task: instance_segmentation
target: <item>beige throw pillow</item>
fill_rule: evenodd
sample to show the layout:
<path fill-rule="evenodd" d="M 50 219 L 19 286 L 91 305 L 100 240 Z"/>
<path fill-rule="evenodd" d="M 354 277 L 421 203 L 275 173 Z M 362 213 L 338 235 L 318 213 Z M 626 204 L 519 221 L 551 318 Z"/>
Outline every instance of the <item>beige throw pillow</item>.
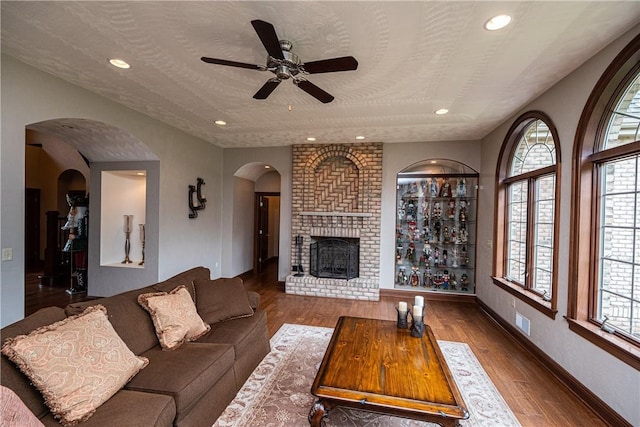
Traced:
<path fill-rule="evenodd" d="M 7 339 L 2 347 L 2 353 L 15 363 L 41 393 L 54 416 L 65 426 L 71 426 L 87 419 L 94 413 L 96 409 L 123 387 L 140 370 L 148 364 L 148 359 L 134 355 L 117 334 L 106 316 L 106 309 L 99 304 L 86 309 L 83 313 L 37 329 L 26 335 L 21 335 Z"/>
<path fill-rule="evenodd" d="M 190 294 L 184 285 L 180 285 L 169 293 L 163 292 L 143 294 L 138 296 L 138 301 L 151 315 L 160 344 L 163 350 L 175 350 L 186 341 L 192 341 L 198 339 L 210 330 L 210 326 L 200 318 Z"/>

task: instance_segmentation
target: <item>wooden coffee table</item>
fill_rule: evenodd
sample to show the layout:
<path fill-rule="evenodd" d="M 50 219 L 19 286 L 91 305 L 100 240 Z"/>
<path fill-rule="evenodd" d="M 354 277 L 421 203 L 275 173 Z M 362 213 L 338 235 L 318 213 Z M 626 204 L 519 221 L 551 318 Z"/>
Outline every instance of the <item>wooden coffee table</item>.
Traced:
<path fill-rule="evenodd" d="M 468 412 L 430 327 L 426 325 L 424 337 L 420 338 L 411 337 L 409 329 L 398 329 L 394 321 L 347 317 L 340 317 L 310 392 L 318 398 L 311 409 L 308 418 L 311 426 L 319 427 L 332 408 L 339 406 L 432 422 L 445 426 L 456 426 L 459 420 L 468 418 Z"/>

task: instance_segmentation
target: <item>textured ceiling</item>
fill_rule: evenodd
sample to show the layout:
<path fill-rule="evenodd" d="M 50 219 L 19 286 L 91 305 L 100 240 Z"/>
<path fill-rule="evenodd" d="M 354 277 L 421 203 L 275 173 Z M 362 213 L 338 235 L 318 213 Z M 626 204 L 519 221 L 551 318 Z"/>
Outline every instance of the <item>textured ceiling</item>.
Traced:
<path fill-rule="evenodd" d="M 355 141 L 355 135 L 365 135 L 367 141 L 402 142 L 480 139 L 530 100 L 534 99 L 640 20 L 640 8 L 635 1 L 498 2 L 416 1 L 329 1 L 191 2 L 149 1 L 23 2 L 1 1 L 2 52 L 31 65 L 167 123 L 221 147 L 274 146 L 305 143 L 308 136 L 317 137 L 316 143 L 342 143 Z M 249 21 L 257 18 L 273 23 L 279 37 L 293 42 L 293 50 L 303 62 L 350 55 L 359 60 L 357 71 L 310 75 L 307 79 L 336 97 L 332 103 L 322 104 L 286 80 L 264 101 L 251 98 L 272 73 L 202 63 L 201 55 L 260 65 L 266 64 L 266 52 Z M 513 15 L 512 25 L 499 32 L 486 32 L 481 25 L 498 12 Z M 114 56 L 130 62 L 131 70 L 119 70 L 106 62 Z M 441 107 L 451 111 L 442 117 L 432 113 Z M 212 121 L 222 118 L 229 125 L 219 128 Z M 97 126 L 92 137 L 110 129 Z M 60 131 L 60 122 L 50 125 Z M 80 125 L 91 128 L 91 121 Z M 38 131 L 47 131 L 42 123 Z"/>

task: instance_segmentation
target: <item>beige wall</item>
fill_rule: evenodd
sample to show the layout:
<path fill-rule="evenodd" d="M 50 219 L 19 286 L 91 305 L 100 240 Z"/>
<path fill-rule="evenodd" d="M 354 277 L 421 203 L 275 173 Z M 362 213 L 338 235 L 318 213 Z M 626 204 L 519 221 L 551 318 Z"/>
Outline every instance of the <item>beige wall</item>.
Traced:
<path fill-rule="evenodd" d="M 516 310 L 530 319 L 531 333 L 530 340 L 633 425 L 640 425 L 640 407 L 637 400 L 640 395 L 640 373 L 624 363 L 570 331 L 564 317 L 567 313 L 568 293 L 568 271 L 571 188 L 571 164 L 575 132 L 585 103 L 595 84 L 611 61 L 640 30 L 639 26 L 608 47 L 531 103 L 525 106 L 483 139 L 482 143 L 480 184 L 484 189 L 479 192 L 478 241 L 484 250 L 479 250 L 477 260 L 477 293 L 479 298 L 509 323 L 514 324 Z M 519 115 L 530 110 L 540 110 L 549 116 L 557 128 L 559 137 L 561 162 L 559 245 L 558 284 L 558 312 L 555 321 L 516 299 L 515 308 L 511 306 L 511 295 L 493 284 L 490 277 L 492 272 L 492 250 L 482 244 L 494 238 L 493 213 L 496 165 L 500 149 L 509 127 Z"/>
<path fill-rule="evenodd" d="M 1 192 L 0 227 L 1 247 L 13 249 L 13 260 L 2 262 L 0 277 L 0 323 L 4 326 L 24 316 L 24 212 L 25 164 L 25 127 L 31 123 L 60 118 L 78 118 L 94 120 L 115 126 L 133 135 L 149 147 L 160 161 L 159 186 L 159 224 L 155 245 L 157 252 L 157 271 L 151 272 L 156 279 L 162 279 L 188 268 L 199 265 L 210 267 L 215 278 L 220 275 L 222 206 L 214 202 L 193 221 L 188 218 L 187 197 L 188 185 L 193 184 L 198 176 L 205 178 L 207 198 L 213 201 L 222 199 L 222 150 L 208 143 L 146 116 L 3 55 L 1 63 L 2 76 L 1 107 L 0 188 Z"/>

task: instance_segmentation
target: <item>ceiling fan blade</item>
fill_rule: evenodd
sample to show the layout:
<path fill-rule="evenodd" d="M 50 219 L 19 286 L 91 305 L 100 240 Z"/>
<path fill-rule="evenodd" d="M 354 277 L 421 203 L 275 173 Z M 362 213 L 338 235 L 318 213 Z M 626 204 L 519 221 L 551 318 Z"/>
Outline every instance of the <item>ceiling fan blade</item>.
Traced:
<path fill-rule="evenodd" d="M 276 79 L 277 78 L 272 78 L 267 81 L 252 98 L 257 99 L 266 99 L 275 89 L 280 83 L 280 80 Z"/>
<path fill-rule="evenodd" d="M 204 57 L 200 57 L 202 61 L 208 63 L 228 66 L 258 70 L 264 70 L 264 67 L 258 66 L 259 65 L 238 62 L 220 59 Z"/>
<path fill-rule="evenodd" d="M 252 20 L 251 23 L 268 53 L 271 57 L 283 60 L 285 59 L 281 49 L 280 44 L 275 29 L 272 24 L 261 20 Z"/>
<path fill-rule="evenodd" d="M 351 56 L 341 57 L 304 63 L 302 68 L 310 74 L 344 71 L 356 70 L 358 66 L 357 60 Z"/>
<path fill-rule="evenodd" d="M 328 103 L 333 101 L 334 97 L 317 86 L 310 82 L 306 80 L 301 80 L 297 82 L 298 87 L 317 99 L 323 103 Z"/>

